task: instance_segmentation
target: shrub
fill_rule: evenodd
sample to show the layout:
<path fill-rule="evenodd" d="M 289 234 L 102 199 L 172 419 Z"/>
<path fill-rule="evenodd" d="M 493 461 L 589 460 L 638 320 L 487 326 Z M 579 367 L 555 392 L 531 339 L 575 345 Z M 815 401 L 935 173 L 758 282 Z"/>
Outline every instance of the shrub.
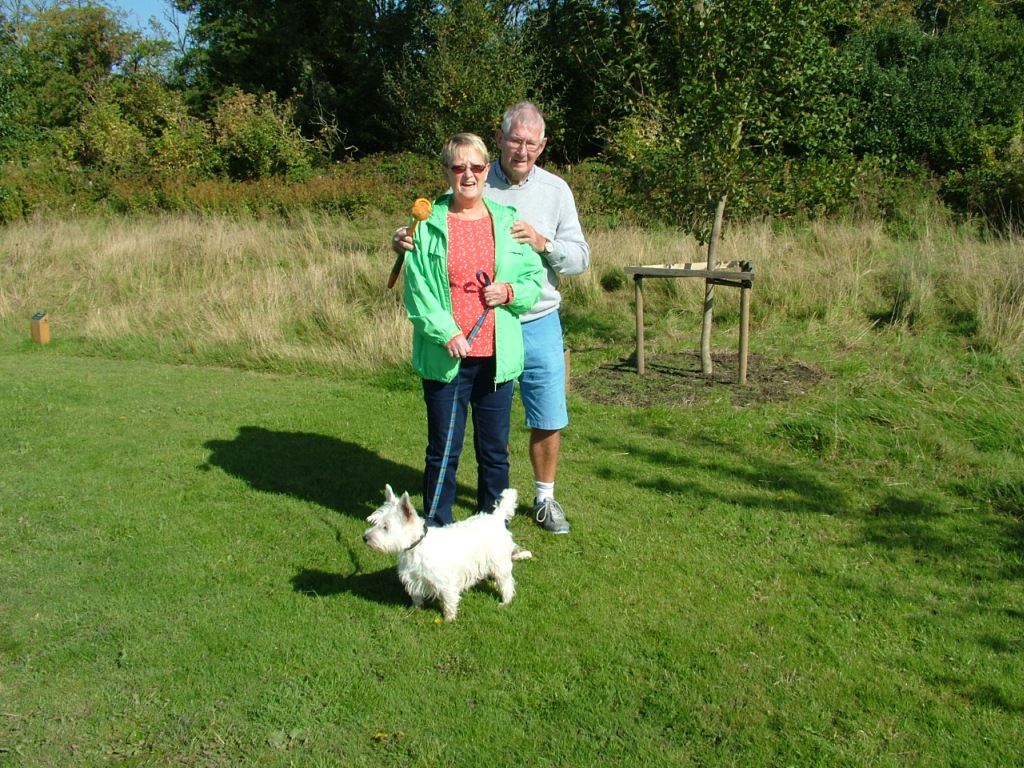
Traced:
<path fill-rule="evenodd" d="M 141 131 L 125 119 L 118 104 L 104 99 L 93 103 L 86 107 L 76 129 L 78 141 L 74 158 L 84 165 L 117 175 L 129 171 L 142 169 L 146 162 L 148 153 Z"/>
<path fill-rule="evenodd" d="M 5 224 L 22 218 L 24 212 L 23 207 L 23 202 L 17 189 L 10 187 L 6 185 L 0 184 L 0 224 Z"/>
<path fill-rule="evenodd" d="M 260 97 L 245 92 L 236 92 L 226 97 L 219 105 L 213 120 L 215 139 L 220 153 L 224 171 L 234 180 L 249 180 L 281 176 L 291 179 L 300 179 L 308 176 L 312 167 L 309 148 L 291 119 L 291 108 L 277 101 L 273 93 Z"/>
<path fill-rule="evenodd" d="M 550 169 L 560 175 L 570 184 L 576 199 L 577 206 L 580 216 L 591 222 L 602 222 L 614 225 L 618 224 L 637 223 L 641 217 L 630 215 L 629 196 L 623 171 L 613 165 L 597 160 L 587 160 L 581 163 L 561 169 L 555 168 Z"/>
<path fill-rule="evenodd" d="M 218 164 L 218 156 L 212 140 L 211 130 L 207 124 L 183 114 L 172 114 L 159 137 L 154 140 L 152 146 L 151 167 L 156 176 L 163 179 L 188 180 L 196 180 L 209 177 Z"/>
<path fill-rule="evenodd" d="M 1019 233 L 1024 232 L 1024 131 L 1019 127 L 1014 131 L 1001 130 L 993 127 L 977 133 L 975 137 L 975 162 L 966 168 L 949 174 L 942 187 L 943 199 L 956 210 L 971 216 L 979 216 L 995 229 Z"/>

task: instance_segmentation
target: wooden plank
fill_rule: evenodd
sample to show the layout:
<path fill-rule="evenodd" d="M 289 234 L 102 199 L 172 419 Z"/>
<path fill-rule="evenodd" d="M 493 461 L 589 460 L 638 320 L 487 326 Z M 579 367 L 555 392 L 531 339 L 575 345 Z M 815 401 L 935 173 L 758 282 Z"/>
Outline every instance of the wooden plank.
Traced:
<path fill-rule="evenodd" d="M 750 281 L 754 279 L 754 272 L 750 262 L 734 261 L 715 264 L 713 269 L 708 270 L 706 262 L 700 262 L 666 265 L 654 265 L 624 266 L 625 274 L 638 275 L 649 277 L 674 277 Z"/>
<path fill-rule="evenodd" d="M 749 349 L 750 286 L 743 286 L 741 290 L 740 312 L 738 376 L 738 383 L 744 386 L 747 382 L 747 376 Z"/>
<path fill-rule="evenodd" d="M 643 278 L 647 277 L 660 278 L 700 278 L 706 280 L 705 313 L 709 310 L 709 301 L 713 301 L 713 285 L 740 288 L 739 370 L 738 375 L 740 385 L 746 384 L 749 352 L 749 335 L 750 293 L 755 275 L 752 262 L 743 259 L 725 262 L 715 262 L 712 269 L 708 269 L 708 262 L 698 262 L 656 265 L 633 265 L 624 267 L 625 274 L 633 276 L 635 289 L 636 318 L 637 368 L 640 375 L 645 373 Z M 704 328 L 711 328 L 706 317 Z M 706 346 L 702 338 L 702 351 Z"/>

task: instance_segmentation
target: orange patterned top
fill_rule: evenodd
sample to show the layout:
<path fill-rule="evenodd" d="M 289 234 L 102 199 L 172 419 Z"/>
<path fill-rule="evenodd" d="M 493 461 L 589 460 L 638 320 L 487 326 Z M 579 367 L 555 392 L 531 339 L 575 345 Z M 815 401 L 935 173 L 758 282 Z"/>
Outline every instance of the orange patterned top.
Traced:
<path fill-rule="evenodd" d="M 487 309 L 483 296 L 483 285 L 477 278 L 477 272 L 481 270 L 493 279 L 495 246 L 492 219 L 488 216 L 474 220 L 462 220 L 449 215 L 448 220 L 449 236 L 448 259 L 448 272 L 454 318 L 467 338 L 480 317 Z M 470 357 L 489 357 L 495 354 L 494 323 L 494 313 L 490 312 L 472 344 Z"/>

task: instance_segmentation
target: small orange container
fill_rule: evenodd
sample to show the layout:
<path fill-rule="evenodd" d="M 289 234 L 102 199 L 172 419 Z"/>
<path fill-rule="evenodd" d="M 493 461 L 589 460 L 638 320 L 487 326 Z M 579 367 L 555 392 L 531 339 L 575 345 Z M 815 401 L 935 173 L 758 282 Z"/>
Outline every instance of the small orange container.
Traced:
<path fill-rule="evenodd" d="M 44 312 L 40 312 L 33 316 L 31 320 L 31 337 L 34 342 L 41 344 L 46 344 L 50 342 L 51 336 L 48 313 Z"/>

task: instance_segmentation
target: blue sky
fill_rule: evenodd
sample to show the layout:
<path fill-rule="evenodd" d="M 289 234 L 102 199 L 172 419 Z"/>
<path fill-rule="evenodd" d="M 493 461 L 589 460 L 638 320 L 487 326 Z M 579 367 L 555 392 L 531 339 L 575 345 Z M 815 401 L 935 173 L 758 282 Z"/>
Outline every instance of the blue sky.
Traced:
<path fill-rule="evenodd" d="M 109 0 L 109 5 L 116 6 L 137 17 L 130 20 L 133 26 L 140 26 L 143 30 L 148 29 L 148 22 L 151 17 L 155 17 L 162 24 L 166 26 L 166 21 L 165 17 L 171 7 L 167 0 Z"/>

